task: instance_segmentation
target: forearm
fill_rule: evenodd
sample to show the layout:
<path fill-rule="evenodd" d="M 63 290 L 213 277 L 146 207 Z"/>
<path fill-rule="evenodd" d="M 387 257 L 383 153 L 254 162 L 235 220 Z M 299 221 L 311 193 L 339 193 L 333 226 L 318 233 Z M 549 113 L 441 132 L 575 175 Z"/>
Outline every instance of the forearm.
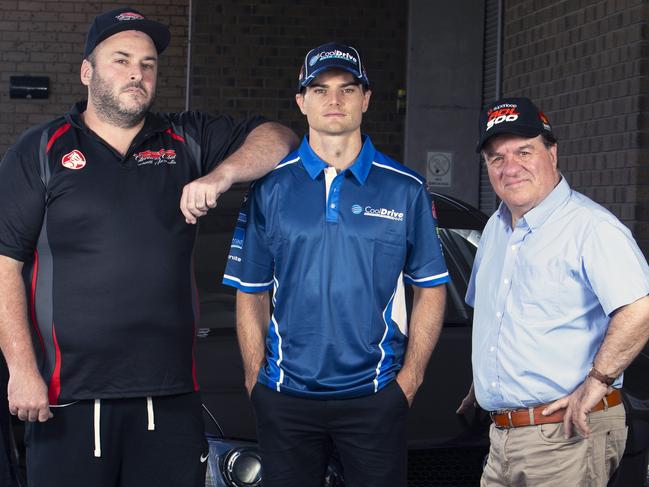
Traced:
<path fill-rule="evenodd" d="M 299 140 L 292 130 L 276 122 L 267 122 L 257 127 L 249 133 L 241 147 L 222 162 L 214 171 L 220 172 L 231 184 L 251 181 L 262 177 L 275 167 L 280 160 L 297 147 Z"/>
<path fill-rule="evenodd" d="M 594 366 L 599 372 L 612 377 L 617 377 L 624 371 L 643 348 L 649 337 L 649 296 L 645 296 L 637 301 L 618 309 L 614 314 L 611 320 L 604 340 L 594 360 Z"/>
<path fill-rule="evenodd" d="M 10 373 L 18 371 L 33 371 L 37 369 L 27 314 L 27 306 L 24 285 L 22 277 L 22 262 L 0 255 L 0 347 L 5 357 Z"/>
<path fill-rule="evenodd" d="M 409 330 L 408 345 L 406 351 L 402 368 L 399 375 L 402 379 L 406 378 L 410 383 L 411 387 L 418 388 L 422 382 L 432 352 L 438 340 L 443 324 L 445 301 L 446 294 L 445 285 L 428 288 L 414 287 L 414 298 Z"/>
<path fill-rule="evenodd" d="M 269 319 L 269 297 L 268 292 L 251 294 L 238 291 L 236 303 L 237 334 L 244 367 L 246 386 L 250 391 L 255 382 L 260 368 L 265 358 L 265 341 L 267 324 Z"/>

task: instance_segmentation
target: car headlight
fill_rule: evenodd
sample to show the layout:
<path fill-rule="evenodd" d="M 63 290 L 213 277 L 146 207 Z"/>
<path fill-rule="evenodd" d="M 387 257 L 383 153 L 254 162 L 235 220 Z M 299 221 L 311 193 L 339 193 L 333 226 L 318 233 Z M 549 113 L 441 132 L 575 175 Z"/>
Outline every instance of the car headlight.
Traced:
<path fill-rule="evenodd" d="M 263 477 L 260 454 L 256 443 L 248 441 L 234 440 L 212 436 L 206 435 L 209 445 L 208 468 L 207 467 L 206 487 L 263 487 Z M 341 464 L 336 459 L 332 458 L 327 468 L 325 478 L 324 487 L 345 487 Z"/>
<path fill-rule="evenodd" d="M 226 480 L 234 487 L 257 487 L 261 485 L 262 476 L 261 471 L 261 460 L 258 453 L 251 448 L 241 447 L 232 450 L 225 456 L 222 467 L 222 471 Z"/>

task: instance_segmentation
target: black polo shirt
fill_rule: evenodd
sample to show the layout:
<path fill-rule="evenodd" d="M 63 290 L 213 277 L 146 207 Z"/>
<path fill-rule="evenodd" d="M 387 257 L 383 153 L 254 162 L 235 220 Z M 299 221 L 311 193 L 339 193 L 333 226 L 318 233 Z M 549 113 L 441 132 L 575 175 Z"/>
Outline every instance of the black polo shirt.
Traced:
<path fill-rule="evenodd" d="M 52 405 L 75 399 L 118 398 L 184 393 L 197 389 L 193 353 L 198 310 L 192 263 L 196 227 L 186 223 L 179 207 L 183 185 L 205 174 L 237 148 L 251 130 L 265 120 L 257 117 L 238 124 L 226 116 L 214 117 L 196 112 L 147 115 L 145 125 L 123 157 L 84 125 L 80 117 L 86 103 L 79 103 L 65 116 L 25 132 L 0 162 L 0 253 L 24 262 L 30 317 L 34 327 L 34 339 L 42 374 L 49 386 L 49 397 Z"/>

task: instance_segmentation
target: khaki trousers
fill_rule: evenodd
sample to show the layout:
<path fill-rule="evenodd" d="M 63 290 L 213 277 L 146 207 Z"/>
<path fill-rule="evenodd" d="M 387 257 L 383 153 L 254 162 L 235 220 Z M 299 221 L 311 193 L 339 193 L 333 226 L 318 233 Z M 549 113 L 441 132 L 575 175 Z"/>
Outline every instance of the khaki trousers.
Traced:
<path fill-rule="evenodd" d="M 618 466 L 624 452 L 627 434 L 624 406 L 620 404 L 605 411 L 594 412 L 589 415 L 589 423 L 591 432 L 587 438 L 577 435 L 566 440 L 563 435 L 563 424 L 548 424 L 507 429 L 498 429 L 492 424 L 490 431 L 490 450 L 480 483 L 481 487 L 606 487 L 609 479 Z"/>

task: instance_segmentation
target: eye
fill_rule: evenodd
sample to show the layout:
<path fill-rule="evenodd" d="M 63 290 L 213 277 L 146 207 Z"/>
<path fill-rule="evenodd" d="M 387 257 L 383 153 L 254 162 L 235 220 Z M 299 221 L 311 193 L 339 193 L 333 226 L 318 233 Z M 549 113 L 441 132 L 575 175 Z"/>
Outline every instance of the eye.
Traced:
<path fill-rule="evenodd" d="M 149 70 L 153 70 L 155 67 L 155 65 L 151 63 L 143 63 L 142 65 L 143 69 Z"/>
<path fill-rule="evenodd" d="M 346 94 L 351 94 L 355 92 L 355 88 L 351 87 L 348 87 L 343 90 L 343 92 Z"/>
<path fill-rule="evenodd" d="M 491 158 L 489 161 L 489 165 L 496 168 L 502 166 L 504 159 L 502 156 L 498 156 Z"/>
<path fill-rule="evenodd" d="M 327 91 L 323 88 L 316 88 L 312 91 L 315 93 L 320 95 L 325 93 Z"/>
<path fill-rule="evenodd" d="M 114 61 L 116 62 L 116 63 L 124 65 L 127 64 L 127 60 L 125 59 L 118 59 Z"/>

